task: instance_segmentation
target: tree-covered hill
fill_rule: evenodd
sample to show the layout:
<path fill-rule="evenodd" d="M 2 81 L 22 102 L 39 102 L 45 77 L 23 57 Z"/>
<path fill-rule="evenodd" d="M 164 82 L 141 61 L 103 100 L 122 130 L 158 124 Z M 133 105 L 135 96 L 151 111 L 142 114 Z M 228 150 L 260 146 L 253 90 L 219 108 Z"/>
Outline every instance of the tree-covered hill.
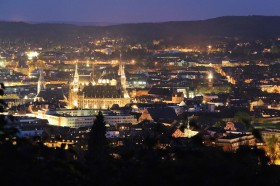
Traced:
<path fill-rule="evenodd" d="M 181 21 L 157 23 L 148 23 L 126 24 L 107 26 L 79 26 L 68 24 L 53 24 L 49 23 L 39 24 L 32 24 L 20 22 L 0 22 L 0 40 L 11 39 L 23 39 L 27 41 L 33 40 L 32 41 L 48 39 L 49 40 L 67 41 L 79 38 L 80 39 L 92 37 L 100 37 L 104 36 L 117 37 L 121 37 L 135 41 L 149 41 L 155 39 L 163 39 L 171 43 L 193 43 L 208 40 L 230 37 L 234 37 L 244 39 L 266 39 L 275 38 L 280 36 L 280 16 L 228 16 L 211 19 L 198 21 Z"/>

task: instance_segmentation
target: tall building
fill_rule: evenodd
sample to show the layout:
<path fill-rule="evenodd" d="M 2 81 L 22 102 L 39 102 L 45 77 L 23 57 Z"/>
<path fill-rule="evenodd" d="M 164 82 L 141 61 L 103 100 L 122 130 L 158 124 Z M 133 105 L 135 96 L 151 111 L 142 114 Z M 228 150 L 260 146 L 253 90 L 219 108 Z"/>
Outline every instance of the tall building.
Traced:
<path fill-rule="evenodd" d="M 120 76 L 120 82 L 122 89 L 124 98 L 130 98 L 127 91 L 126 87 L 127 81 L 126 82 L 125 67 L 123 62 L 122 61 L 122 57 L 120 53 L 119 71 L 118 75 Z"/>
<path fill-rule="evenodd" d="M 79 86 L 79 81 L 78 66 L 76 62 L 74 77 L 73 84 L 72 82 L 73 86 L 73 90 L 74 92 L 78 92 Z"/>
<path fill-rule="evenodd" d="M 75 69 L 74 78 L 72 83 L 70 83 L 69 94 L 68 106 L 69 108 L 73 108 L 78 107 L 78 100 L 79 84 L 79 77 L 78 70 L 78 66 L 76 63 Z"/>
<path fill-rule="evenodd" d="M 42 68 L 40 68 L 40 75 L 38 80 L 37 89 L 37 94 L 39 94 L 41 90 L 45 90 L 46 89 L 46 85 L 44 77 L 44 73 Z"/>
<path fill-rule="evenodd" d="M 120 106 L 124 106 L 132 101 L 131 100 L 127 92 L 126 87 L 126 80 L 125 69 L 124 65 L 120 60 L 118 76 L 116 79 L 111 80 L 99 78 L 96 84 L 94 78 L 94 65 L 93 70 L 91 74 L 91 81 L 87 84 L 82 84 L 79 78 L 77 64 L 76 67 L 73 81 L 70 85 L 69 97 L 68 108 L 97 109 L 104 109 L 111 108 L 115 104 Z"/>
<path fill-rule="evenodd" d="M 95 70 L 94 61 L 92 64 L 91 80 L 93 85 L 97 84 L 95 83 L 95 79 L 94 68 Z"/>

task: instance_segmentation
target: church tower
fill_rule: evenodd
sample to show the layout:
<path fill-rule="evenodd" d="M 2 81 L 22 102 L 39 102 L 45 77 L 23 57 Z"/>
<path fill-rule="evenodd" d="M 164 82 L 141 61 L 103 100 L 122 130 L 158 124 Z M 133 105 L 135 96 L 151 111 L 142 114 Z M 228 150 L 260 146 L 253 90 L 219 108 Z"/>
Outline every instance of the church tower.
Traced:
<path fill-rule="evenodd" d="M 211 71 L 208 73 L 208 78 L 207 76 L 208 80 L 208 88 L 213 88 L 213 75 Z"/>
<path fill-rule="evenodd" d="M 120 77 L 120 82 L 123 93 L 124 98 L 130 98 L 126 89 L 126 78 L 125 71 L 125 67 L 122 61 L 122 54 L 120 54 L 119 69 L 118 74 Z"/>
<path fill-rule="evenodd" d="M 37 96 L 40 92 L 41 91 L 46 89 L 46 86 L 44 76 L 44 72 L 42 68 L 40 68 L 40 75 L 38 80 L 37 89 Z"/>
<path fill-rule="evenodd" d="M 79 86 L 79 81 L 78 66 L 76 62 L 74 77 L 73 84 L 72 82 L 73 86 L 73 90 L 74 92 L 78 92 Z"/>
<path fill-rule="evenodd" d="M 120 53 L 119 65 L 118 74 L 120 77 L 122 73 L 122 66 L 123 68 L 122 61 L 122 53 Z"/>
<path fill-rule="evenodd" d="M 71 109 L 72 109 L 78 106 L 78 97 L 79 85 L 79 81 L 78 66 L 76 62 L 74 77 L 72 84 L 71 82 L 69 88 L 70 89 L 69 92 L 69 97 L 68 108 Z"/>
<path fill-rule="evenodd" d="M 94 60 L 92 63 L 92 68 L 91 77 L 91 81 L 92 85 L 95 85 L 96 83 L 94 79 L 95 78 L 94 75 L 95 77 L 94 73 L 95 75 L 94 70 L 95 72 Z"/>

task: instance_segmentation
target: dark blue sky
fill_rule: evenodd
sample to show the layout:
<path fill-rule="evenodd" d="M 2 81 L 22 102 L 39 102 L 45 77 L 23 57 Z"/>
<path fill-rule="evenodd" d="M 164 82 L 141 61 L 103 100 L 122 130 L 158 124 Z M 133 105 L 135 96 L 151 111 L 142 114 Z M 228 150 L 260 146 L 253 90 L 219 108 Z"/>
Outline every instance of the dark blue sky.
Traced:
<path fill-rule="evenodd" d="M 229 15 L 280 15 L 280 0 L 0 0 L 0 20 L 26 21 L 43 22 L 57 21 L 72 22 L 107 22 L 112 23 L 135 22 L 153 22 L 177 20 L 194 20 L 211 18 Z"/>

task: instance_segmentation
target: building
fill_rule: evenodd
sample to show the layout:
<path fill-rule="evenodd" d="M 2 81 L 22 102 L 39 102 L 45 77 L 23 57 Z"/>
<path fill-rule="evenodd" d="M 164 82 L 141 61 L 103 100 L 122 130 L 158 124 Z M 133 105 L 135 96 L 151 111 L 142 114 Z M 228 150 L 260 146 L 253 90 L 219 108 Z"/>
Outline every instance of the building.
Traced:
<path fill-rule="evenodd" d="M 245 126 L 241 123 L 237 122 L 232 123 L 234 122 L 228 121 L 230 122 L 227 122 L 225 127 L 223 128 L 227 131 L 234 132 L 243 132 L 244 134 L 245 130 Z"/>
<path fill-rule="evenodd" d="M 176 114 L 175 110 L 169 107 L 163 107 L 161 108 L 149 108 L 145 109 L 139 119 L 140 122 L 146 120 L 152 122 L 161 122 L 170 124 L 175 123 L 178 121 L 178 117 Z"/>
<path fill-rule="evenodd" d="M 173 138 L 191 138 L 199 133 L 200 132 L 190 129 L 189 121 L 187 125 L 187 126 L 184 130 L 184 131 L 183 133 L 180 129 L 176 129 L 176 130 L 172 135 Z"/>
<path fill-rule="evenodd" d="M 74 79 L 70 86 L 69 97 L 68 108 L 72 109 L 75 108 L 103 109 L 110 108 L 115 104 L 120 106 L 124 106 L 132 101 L 131 100 L 126 89 L 126 82 L 125 69 L 124 64 L 120 61 L 117 80 L 116 78 L 110 81 L 100 79 L 95 83 L 93 75 L 91 81 L 87 84 L 80 82 L 80 77 L 78 73 L 78 68 L 77 64 L 75 70 Z M 94 75 L 94 67 L 92 73 Z"/>
<path fill-rule="evenodd" d="M 44 102 L 55 103 L 53 102 L 62 103 L 67 103 L 67 97 L 65 96 L 63 91 L 61 87 L 51 87 L 47 88 L 44 76 L 44 72 L 42 68 L 40 70 L 40 74 L 37 85 L 37 94 L 34 99 L 34 101 L 40 102 Z"/>
<path fill-rule="evenodd" d="M 20 138 L 32 138 L 38 136 L 42 136 L 46 129 L 48 125 L 46 120 L 39 119 L 34 117 L 22 116 L 15 116 L 14 119 L 15 119 L 14 121 L 15 123 L 13 124 L 16 129 L 18 130 L 16 135 Z"/>
<path fill-rule="evenodd" d="M 38 113 L 37 117 L 43 119 L 47 119 L 50 125 L 65 127 L 77 128 L 84 127 L 90 127 L 92 126 L 97 114 L 100 110 L 86 109 L 83 110 L 79 109 L 59 109 L 55 110 L 42 110 L 38 111 Z M 128 123 L 135 124 L 137 123 L 137 119 L 132 115 L 124 114 L 116 114 L 109 110 L 101 110 L 104 116 L 104 119 L 105 123 L 111 125 L 115 126 L 120 123 Z"/>
<path fill-rule="evenodd" d="M 122 107 L 130 103 L 130 98 L 125 98 L 122 91 L 117 86 L 103 85 L 98 85 L 92 86 L 94 85 L 90 85 L 85 87 L 84 86 L 83 92 L 79 92 L 78 94 L 78 98 L 77 102 L 78 104 L 78 108 L 82 108 L 99 109 L 105 109 L 110 108 L 115 104 L 116 104 Z"/>
<path fill-rule="evenodd" d="M 240 146 L 255 146 L 256 144 L 255 138 L 254 135 L 250 134 L 228 134 L 227 136 L 223 136 L 223 137 L 217 139 L 215 145 L 219 147 L 222 147 L 224 151 L 234 151 L 238 150 Z"/>
<path fill-rule="evenodd" d="M 278 139 L 279 142 L 280 140 L 280 130 L 278 129 L 265 129 L 267 130 L 262 130 L 261 133 L 262 137 L 264 141 L 268 141 L 270 139 L 274 137 Z"/>

